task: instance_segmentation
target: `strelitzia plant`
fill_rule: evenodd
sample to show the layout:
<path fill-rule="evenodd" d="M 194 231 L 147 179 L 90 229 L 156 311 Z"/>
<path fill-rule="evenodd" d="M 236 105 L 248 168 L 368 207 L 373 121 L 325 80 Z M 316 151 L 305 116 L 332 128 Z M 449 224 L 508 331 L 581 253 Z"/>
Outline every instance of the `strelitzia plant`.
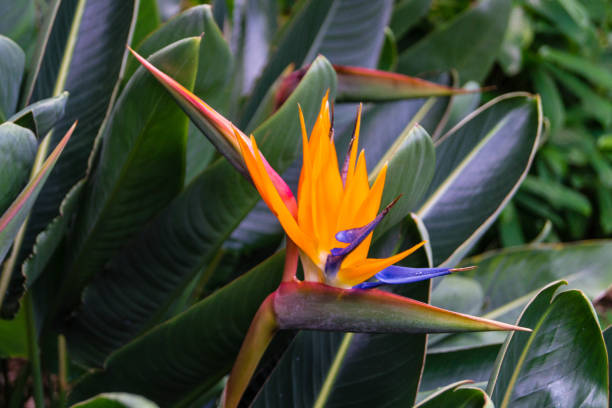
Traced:
<path fill-rule="evenodd" d="M 3 259 L 0 295 L 5 292 L 0 323 L 0 362 L 11 367 L 14 358 L 27 358 L 16 382 L 0 372 L 1 401 L 20 407 L 33 395 L 37 406 L 148 405 L 170 407 L 208 407 L 224 397 L 226 406 L 319 408 L 345 406 L 461 406 L 476 400 L 476 406 L 524 406 L 526 389 L 533 407 L 545 400 L 556 406 L 604 406 L 607 402 L 607 359 L 600 331 L 588 300 L 575 291 L 552 298 L 558 282 L 533 297 L 550 280 L 567 278 L 593 298 L 608 286 L 609 244 L 548 248 L 462 260 L 519 187 L 539 144 L 542 119 L 538 96 L 524 93 L 503 94 L 480 106 L 475 95 L 459 95 L 467 61 L 483 75 L 499 50 L 492 38 L 503 34 L 506 0 L 482 0 L 458 20 L 466 30 L 451 23 L 442 34 L 402 56 L 393 52 L 412 41 L 412 34 L 395 45 L 393 32 L 427 2 L 380 0 L 304 0 L 286 17 L 264 8 L 277 2 L 235 2 L 229 14 L 223 1 L 191 8 L 161 24 L 155 1 L 115 0 L 52 1 L 40 30 L 40 43 L 22 77 L 17 48 L 0 39 L 1 71 L 19 97 L 0 97 L 2 129 L 28 128 L 36 137 L 21 130 L 25 159 L 34 160 L 36 144 L 48 178 L 35 203 L 36 187 L 8 223 L 0 218 Z M 4 210 L 27 182 L 31 162 L 16 180 L 0 171 L 0 188 L 8 179 L 12 193 L 0 198 Z M 153 69 L 166 89 L 129 54 L 126 43 L 172 79 Z M 535 331 L 460 332 L 504 328 L 488 318 Z M 11 0 L 0 0 L 0 10 L 28 18 Z M 275 39 L 260 34 L 283 21 Z M 480 363 L 484 370 L 466 375 L 466 364 Z M 447 46 L 450 65 L 436 65 Z M 53 161 L 66 145 L 53 171 L 42 159 Z M 70 141 L 61 138 L 78 118 Z M 517 320 L 521 307 L 532 297 L 530 308 Z M 468 378 L 487 387 L 464 387 Z M 439 281 L 420 280 L 440 273 Z M 477 38 L 464 36 L 476 27 Z M 0 33 L 9 33 L 0 18 Z M 459 80 L 447 71 L 458 68 Z M 487 46 L 472 46 L 482 38 Z"/>
<path fill-rule="evenodd" d="M 271 211 L 276 216 L 287 235 L 287 249 L 282 283 L 262 304 L 255 316 L 235 362 L 222 398 L 222 406 L 232 408 L 237 406 L 259 361 L 275 333 L 280 329 L 308 329 L 371 333 L 390 332 L 421 333 L 503 330 L 531 331 L 530 329 L 452 312 L 373 288 L 385 284 L 411 283 L 474 268 L 410 268 L 393 265 L 425 245 L 423 241 L 395 255 L 381 259 L 367 258 L 374 230 L 400 197 L 387 204 L 379 214 L 387 170 L 386 163 L 379 171 L 374 182 L 370 187 L 364 151 L 358 153 L 361 111 L 360 104 L 349 149 L 343 164 L 339 167 L 330 113 L 329 90 L 324 97 L 309 139 L 303 114 L 300 109 L 300 122 L 302 137 L 302 168 L 299 179 L 297 200 L 287 184 L 270 165 L 258 148 L 255 138 L 247 136 L 203 101 L 132 50 L 133 55 L 163 84 L 187 112 L 202 118 L 217 130 L 211 134 L 222 136 L 222 140 L 212 140 L 229 157 L 239 153 L 237 168 L 248 171 L 248 176 Z M 303 281 L 296 278 L 298 253 L 303 269 Z"/>

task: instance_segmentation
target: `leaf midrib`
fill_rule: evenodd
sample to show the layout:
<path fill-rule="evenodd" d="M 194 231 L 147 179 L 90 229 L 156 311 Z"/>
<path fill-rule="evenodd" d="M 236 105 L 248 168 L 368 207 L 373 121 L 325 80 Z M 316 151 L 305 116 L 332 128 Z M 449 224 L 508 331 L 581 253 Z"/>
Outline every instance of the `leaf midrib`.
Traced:
<path fill-rule="evenodd" d="M 551 304 L 549 304 L 545 313 L 541 317 L 530 335 L 528 340 L 523 349 L 515 367 L 505 392 L 500 408 L 507 408 L 508 404 L 516 383 L 518 379 L 518 376 L 526 359 L 527 354 L 535 339 L 535 337 L 538 333 L 544 322 L 552 310 Z"/>

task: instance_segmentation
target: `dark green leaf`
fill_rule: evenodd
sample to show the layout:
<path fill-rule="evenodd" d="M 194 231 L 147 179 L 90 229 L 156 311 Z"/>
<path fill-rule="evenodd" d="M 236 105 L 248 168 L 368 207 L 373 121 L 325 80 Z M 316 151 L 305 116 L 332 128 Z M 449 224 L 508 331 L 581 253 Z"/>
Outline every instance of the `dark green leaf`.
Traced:
<path fill-rule="evenodd" d="M 28 55 L 30 54 L 29 49 L 35 43 L 36 29 L 36 0 L 7 1 L 0 2 L 0 34 L 9 37 L 18 44 L 22 49 L 26 50 Z"/>
<path fill-rule="evenodd" d="M 73 188 L 66 196 L 60 207 L 60 214 L 53 220 L 48 225 L 37 237 L 31 254 L 25 261 L 22 267 L 23 274 L 25 275 L 27 287 L 30 287 L 36 281 L 50 261 L 56 250 L 61 244 L 69 224 L 74 217 L 78 206 L 82 198 L 82 193 L 85 180 L 81 180 Z"/>
<path fill-rule="evenodd" d="M 542 244 L 492 252 L 466 259 L 462 264 L 478 265 L 478 270 L 464 273 L 480 282 L 486 295 L 480 311 L 487 317 L 499 319 L 507 322 L 515 320 L 521 307 L 534 295 L 539 288 L 552 281 L 562 279 L 568 282 L 568 288 L 580 289 L 593 299 L 601 294 L 610 285 L 609 266 L 612 261 L 612 241 L 593 241 L 574 244 Z"/>
<path fill-rule="evenodd" d="M 232 80 L 234 97 L 245 95 L 251 92 L 256 81 L 265 67 L 272 42 L 277 30 L 277 0 L 253 0 L 245 2 L 237 2 L 234 6 L 233 19 L 232 48 L 236 57 L 236 65 Z"/>
<path fill-rule="evenodd" d="M 187 119 L 171 97 L 145 69 L 141 68 L 127 84 L 110 117 L 102 137 L 100 156 L 85 186 L 84 195 L 71 237 L 75 244 L 72 248 L 69 265 L 63 275 L 54 312 L 67 312 L 78 303 L 81 291 L 94 274 L 98 273 L 114 252 L 123 246 L 130 237 L 138 231 L 182 189 L 184 174 L 184 160 L 187 132 Z M 178 80 L 188 89 L 192 88 L 195 80 L 200 39 L 196 37 L 179 41 L 166 47 L 151 57 L 152 61 Z"/>
<path fill-rule="evenodd" d="M 398 58 L 398 54 L 395 36 L 391 30 L 387 27 L 385 30 L 384 42 L 382 47 L 377 65 L 378 70 L 394 71 L 397 64 Z"/>
<path fill-rule="evenodd" d="M 72 356 L 89 364 L 101 364 L 109 352 L 119 347 L 160 319 L 165 310 L 201 269 L 209 265 L 222 244 L 259 199 L 257 191 L 223 158 L 207 168 L 154 220 L 123 250 L 111 260 L 106 271 L 87 288 L 80 311 L 68 327 L 67 338 Z M 281 173 L 295 160 L 299 150 L 299 141 L 286 135 L 299 135 L 298 101 L 302 107 L 309 127 L 313 125 L 326 89 L 335 90 L 335 74 L 330 64 L 321 57 L 315 61 L 300 85 L 282 108 L 254 132 L 270 164 Z M 125 302 L 106 302 L 110 293 L 120 293 Z"/>
<path fill-rule="evenodd" d="M 394 7 L 390 24 L 390 28 L 398 39 L 401 39 L 420 19 L 426 15 L 430 8 L 431 4 L 431 0 L 400 0 Z"/>
<path fill-rule="evenodd" d="M 255 86 L 241 121 L 243 127 L 249 122 L 269 88 L 285 68 L 292 62 L 297 69 L 310 62 L 319 54 L 323 54 L 334 64 L 375 67 L 383 43 L 384 29 L 390 17 L 392 2 L 388 0 L 374 2 L 367 0 L 343 0 L 323 1 L 311 0 L 306 3 L 281 32 L 276 50 Z"/>
<path fill-rule="evenodd" d="M 168 406 L 186 397 L 188 393 L 199 390 L 203 392 L 217 383 L 221 377 L 228 373 L 239 350 L 242 340 L 259 305 L 280 283 L 284 256 L 281 252 L 192 307 L 182 314 L 150 331 L 111 355 L 102 371 L 91 373 L 76 385 L 70 396 L 71 401 L 77 401 L 91 396 L 101 391 L 124 391 L 140 394 L 164 406 Z"/>
<path fill-rule="evenodd" d="M 37 142 L 33 133 L 27 129 L 9 122 L 0 125 L 0 213 L 3 213 L 27 183 L 37 150 Z"/>
<path fill-rule="evenodd" d="M 518 5 L 514 5 L 511 12 L 507 30 L 504 36 L 504 39 L 497 58 L 501 67 L 507 76 L 513 76 L 519 73 L 523 64 L 523 49 L 527 48 L 533 39 L 533 32 L 530 21 L 528 19 L 524 8 Z"/>
<path fill-rule="evenodd" d="M 203 34 L 200 47 L 197 75 L 193 90 L 195 94 L 223 115 L 228 110 L 229 94 L 227 87 L 233 64 L 233 60 L 230 50 L 213 18 L 210 6 L 203 5 L 191 8 L 171 19 L 153 33 L 139 46 L 137 51 L 146 57 L 165 46 L 175 41 L 191 36 L 199 36 Z M 214 153 L 214 149 L 210 142 L 200 132 L 194 124 L 190 122 L 187 145 L 187 155 L 185 184 L 187 184 L 210 163 Z M 135 58 L 129 58 L 127 67 L 126 78 L 130 76 L 139 65 Z"/>
<path fill-rule="evenodd" d="M 607 352 L 608 352 L 608 375 L 609 381 L 610 383 L 610 378 L 612 378 L 612 365 L 610 365 L 610 354 L 612 351 L 612 328 L 608 327 L 602 333 L 604 340 Z"/>
<path fill-rule="evenodd" d="M 582 406 L 603 407 L 608 405 L 608 371 L 606 350 L 600 328 L 592 306 L 583 293 L 577 290 L 563 292 L 552 298 L 560 283 L 555 283 L 542 290 L 525 309 L 519 319 L 517 324 L 533 328 L 533 333 L 511 333 L 500 351 L 498 362 L 489 382 L 488 389 L 497 408 L 546 406 L 563 407 L 573 407 Z"/>
<path fill-rule="evenodd" d="M 2 85 L 0 88 L 0 122 L 4 121 L 14 113 L 16 109 L 18 101 L 21 82 L 23 76 L 25 63 L 25 55 L 19 46 L 9 38 L 0 35 L 0 78 L 2 78 Z"/>
<path fill-rule="evenodd" d="M 554 133 L 564 124 L 565 118 L 565 109 L 561 95 L 554 81 L 547 72 L 539 68 L 532 71 L 532 78 L 534 90 L 541 95 L 542 99 L 543 113 L 549 119 L 551 127 L 551 132 Z"/>
<path fill-rule="evenodd" d="M 71 95 L 66 104 L 65 113 L 54 129 L 50 145 L 51 149 L 76 119 L 81 121 L 74 137 L 53 172 L 28 221 L 26 236 L 21 246 L 17 266 L 30 253 L 37 234 L 57 215 L 61 201 L 76 182 L 85 176 L 88 160 L 101 126 L 116 98 L 116 89 L 126 50 L 122 45 L 127 44 L 135 6 L 134 0 L 83 0 L 77 1 L 62 1 L 52 22 L 51 32 L 43 50 L 40 71 L 32 71 L 35 81 L 31 98 L 27 98 L 27 104 L 58 95 L 66 89 Z M 65 47 L 73 43 L 74 49 Z M 70 31 L 73 26 L 79 30 Z"/>
<path fill-rule="evenodd" d="M 68 98 L 68 92 L 63 92 L 58 96 L 42 100 L 31 105 L 14 114 L 9 120 L 18 124 L 29 115 L 31 114 L 33 118 L 33 127 L 27 127 L 31 130 L 41 139 L 46 136 L 46 135 L 63 115 L 65 110 L 65 106 Z"/>
<path fill-rule="evenodd" d="M 456 386 L 458 387 L 446 388 L 431 395 L 416 405 L 415 408 L 493 408 L 493 405 L 488 395 L 482 390 L 476 387 L 460 386 Z"/>
<path fill-rule="evenodd" d="M 26 218 L 49 175 L 70 137 L 74 129 L 74 125 L 67 133 L 54 150 L 41 165 L 37 172 L 31 177 L 28 183 L 0 218 L 0 260 L 3 260 L 14 239 Z M 10 277 L 5 269 L 2 274 L 1 282 L 6 282 Z M 0 282 L 0 286 L 6 291 L 6 285 Z M 5 295 L 0 291 L 0 299 Z M 30 133 L 30 137 L 34 137 L 29 131 L 24 129 L 25 131 Z"/>
<path fill-rule="evenodd" d="M 591 62 L 583 57 L 566 52 L 554 49 L 547 46 L 542 46 L 539 50 L 539 54 L 544 60 L 555 64 L 565 69 L 581 75 L 598 87 L 602 87 L 608 90 L 612 90 L 612 75 L 606 67 Z"/>
<path fill-rule="evenodd" d="M 520 220 L 519 220 L 516 208 L 513 202 L 510 202 L 501 213 L 498 226 L 499 230 L 500 238 L 503 247 L 508 247 L 522 245 L 526 243 Z"/>
<path fill-rule="evenodd" d="M 407 216 L 410 211 L 414 209 L 426 190 L 434 174 L 435 160 L 435 150 L 431 138 L 425 129 L 418 125 L 411 126 L 412 121 L 399 136 L 380 161 L 378 165 L 388 163 L 388 170 L 382 200 L 382 206 L 386 205 L 402 194 L 402 197 L 377 227 L 376 234 L 381 234 Z M 372 171 L 372 179 L 377 173 L 378 167 Z"/>
<path fill-rule="evenodd" d="M 551 66 L 546 66 L 547 70 L 551 72 L 563 86 L 580 99 L 582 108 L 587 115 L 594 118 L 599 121 L 602 125 L 606 126 L 612 123 L 612 102 L 596 93 L 590 86 L 571 74 Z"/>
<path fill-rule="evenodd" d="M 12 320 L 0 320 L 0 357 L 5 358 L 18 357 L 27 358 L 28 354 L 27 345 L 27 324 L 24 312 L 22 308 Z"/>
<path fill-rule="evenodd" d="M 514 193 L 530 166 L 539 138 L 541 126 L 541 109 L 538 97 L 521 93 L 504 95 L 491 101 L 467 117 L 459 124 L 436 142 L 436 171 L 424 203 L 419 207 L 418 214 L 423 220 L 430 234 L 434 257 L 434 265 L 457 263 L 495 219 L 505 204 Z"/>
<path fill-rule="evenodd" d="M 140 0 L 138 10 L 137 18 L 132 39 L 132 44 L 139 46 L 145 38 L 157 28 L 161 23 L 156 0 Z"/>
<path fill-rule="evenodd" d="M 471 380 L 475 382 L 479 382 L 488 381 L 500 348 L 500 344 L 493 344 L 491 345 L 460 347 L 452 349 L 436 349 L 427 353 L 421 386 L 421 390 L 431 390 L 456 381 L 465 380 Z"/>
<path fill-rule="evenodd" d="M 590 215 L 592 210 L 591 205 L 587 197 L 580 193 L 560 183 L 551 182 L 543 180 L 534 176 L 527 176 L 524 180 L 521 189 L 534 195 L 543 198 L 555 208 L 560 209 L 566 209 L 574 211 L 586 216 Z"/>
<path fill-rule="evenodd" d="M 589 19 L 588 14 L 582 5 L 577 0 L 549 1 L 527 0 L 526 5 L 537 13 L 543 16 L 553 23 L 568 39 L 575 42 L 588 49 L 597 47 L 597 41 L 595 29 Z"/>
<path fill-rule="evenodd" d="M 612 191 L 608 188 L 598 184 L 597 189 L 597 194 L 599 209 L 599 220 L 601 228 L 606 235 L 612 233 Z"/>
<path fill-rule="evenodd" d="M 157 408 L 158 406 L 150 401 L 140 396 L 131 394 L 121 393 L 103 393 L 84 401 L 71 406 L 71 408 Z"/>
<path fill-rule="evenodd" d="M 476 6 L 466 11 L 447 24 L 439 28 L 400 54 L 398 71 L 410 75 L 431 71 L 445 71 L 453 69 L 457 70 L 462 82 L 473 80 L 480 82 L 488 72 L 496 57 L 504 36 L 508 22 L 511 8 L 511 2 L 504 0 L 481 0 Z"/>

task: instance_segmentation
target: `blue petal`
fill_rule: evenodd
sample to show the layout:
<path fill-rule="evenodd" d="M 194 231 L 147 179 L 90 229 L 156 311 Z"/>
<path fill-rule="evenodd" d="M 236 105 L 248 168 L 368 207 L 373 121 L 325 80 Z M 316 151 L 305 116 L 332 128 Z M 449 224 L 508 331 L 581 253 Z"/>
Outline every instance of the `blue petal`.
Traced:
<path fill-rule="evenodd" d="M 365 289 L 370 289 L 385 284 L 395 284 L 412 283 L 437 277 L 447 275 L 455 270 L 451 268 L 412 268 L 392 265 L 386 268 L 374 276 L 379 280 L 370 282 L 364 282 L 358 285 L 354 286 L 354 288 Z"/>

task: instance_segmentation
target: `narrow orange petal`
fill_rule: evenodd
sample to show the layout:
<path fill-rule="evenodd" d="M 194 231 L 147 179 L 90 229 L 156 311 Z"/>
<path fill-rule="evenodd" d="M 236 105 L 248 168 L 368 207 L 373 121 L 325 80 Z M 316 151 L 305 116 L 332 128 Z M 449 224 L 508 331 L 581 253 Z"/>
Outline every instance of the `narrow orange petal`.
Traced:
<path fill-rule="evenodd" d="M 365 259 L 352 265 L 349 264 L 345 266 L 346 260 L 343 263 L 337 275 L 338 280 L 347 285 L 353 286 L 370 278 L 383 269 L 396 263 L 413 253 L 424 245 L 427 241 L 423 241 L 418 244 L 402 252 L 387 258 L 379 259 L 371 258 Z"/>
<path fill-rule="evenodd" d="M 291 240 L 310 257 L 316 257 L 317 255 L 311 238 L 301 230 L 292 214 L 282 200 L 278 192 L 269 177 L 261 177 L 264 192 L 260 191 L 260 193 L 273 213 L 277 217 L 283 228 Z M 261 175 L 267 174 L 262 158 L 263 157 L 257 146 L 255 139 L 251 136 L 251 141 L 253 148 L 253 158 L 257 169 Z"/>
<path fill-rule="evenodd" d="M 349 155 L 349 160 L 348 169 L 345 182 L 345 185 L 348 185 L 353 177 L 355 171 L 355 167 L 357 158 L 358 146 L 359 142 L 360 128 L 362 108 L 362 104 L 360 104 L 358 110 L 355 126 L 353 134 L 353 139 L 351 142 L 351 149 Z"/>

